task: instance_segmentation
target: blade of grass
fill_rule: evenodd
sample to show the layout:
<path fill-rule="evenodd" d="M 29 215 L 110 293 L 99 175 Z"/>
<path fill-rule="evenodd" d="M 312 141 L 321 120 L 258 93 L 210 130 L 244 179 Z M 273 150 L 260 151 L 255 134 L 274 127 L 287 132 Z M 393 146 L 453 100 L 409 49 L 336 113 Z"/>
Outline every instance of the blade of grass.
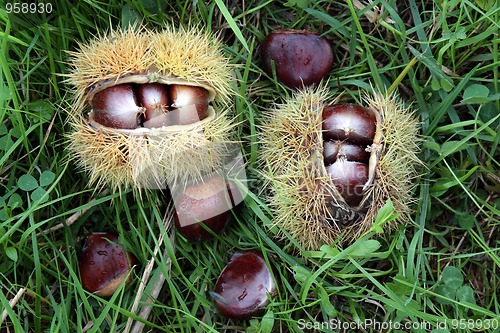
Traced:
<path fill-rule="evenodd" d="M 251 52 L 245 39 L 238 25 L 232 16 L 229 12 L 226 6 L 222 0 L 215 0 L 215 2 L 232 30 L 237 38 L 248 53 L 252 53 Z"/>

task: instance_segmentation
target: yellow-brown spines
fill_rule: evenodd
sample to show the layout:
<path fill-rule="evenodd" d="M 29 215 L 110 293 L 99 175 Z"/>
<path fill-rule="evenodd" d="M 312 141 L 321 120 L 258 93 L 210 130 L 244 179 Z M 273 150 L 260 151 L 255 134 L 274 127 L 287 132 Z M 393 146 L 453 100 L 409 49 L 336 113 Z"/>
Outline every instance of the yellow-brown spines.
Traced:
<path fill-rule="evenodd" d="M 227 58 L 222 55 L 220 42 L 213 36 L 195 28 L 180 28 L 178 29 L 168 28 L 160 33 L 151 34 L 151 50 L 154 61 L 153 65 L 157 68 L 158 72 L 164 75 L 170 74 L 175 77 L 183 79 L 188 82 L 196 83 L 200 85 L 208 85 L 214 89 L 217 97 L 226 102 L 232 93 L 229 83 L 231 82 L 231 67 Z"/>
<path fill-rule="evenodd" d="M 411 211 L 410 206 L 415 200 L 412 195 L 412 191 L 417 184 L 420 173 L 418 169 L 424 166 L 418 155 L 422 140 L 419 134 L 419 122 L 411 108 L 404 105 L 395 94 L 387 95 L 380 93 L 365 94 L 364 99 L 366 105 L 379 111 L 381 118 L 382 145 L 378 159 L 377 168 L 377 185 L 374 189 L 374 202 L 366 217 L 373 221 L 379 209 L 388 199 L 392 200 L 396 212 L 401 214 L 399 220 L 405 220 Z"/>
<path fill-rule="evenodd" d="M 138 31 L 131 28 L 127 30 L 117 30 L 111 31 L 109 35 L 100 35 L 90 41 L 86 44 L 79 44 L 79 50 L 75 52 L 69 52 L 71 57 L 70 63 L 71 67 L 67 82 L 74 87 L 74 91 L 76 104 L 74 110 L 81 111 L 87 106 L 85 98 L 90 89 L 104 81 L 112 81 L 129 75 L 138 74 L 144 74 L 151 65 L 152 61 L 150 43 L 152 33 L 141 29 Z"/>
<path fill-rule="evenodd" d="M 330 227 L 326 225 L 326 218 L 328 214 L 328 198 L 332 196 L 332 187 L 323 185 L 328 183 L 328 176 L 322 163 L 323 145 L 321 124 L 322 120 L 322 110 L 328 98 L 327 89 L 318 89 L 306 88 L 306 90 L 296 92 L 292 98 L 286 99 L 283 103 L 274 105 L 264 117 L 261 127 L 260 140 L 262 144 L 260 152 L 261 168 L 265 184 L 263 188 L 268 203 L 273 213 L 273 224 L 282 230 L 277 237 L 285 237 L 284 232 L 288 233 L 302 246 L 308 249 L 317 248 L 320 244 L 333 242 L 339 231 L 336 226 Z"/>
<path fill-rule="evenodd" d="M 67 135 L 70 155 L 89 175 L 90 184 L 99 187 L 110 186 L 115 192 L 124 188 L 163 187 L 192 179 L 221 168 L 221 157 L 225 152 L 224 143 L 235 142 L 234 138 L 230 99 L 234 92 L 231 86 L 231 67 L 228 58 L 222 53 L 222 45 L 215 36 L 197 27 L 183 28 L 166 27 L 162 32 L 132 27 L 112 31 L 107 35 L 100 35 L 87 43 L 79 45 L 79 51 L 69 53 L 71 69 L 66 82 L 73 86 L 74 102 L 68 111 L 69 121 L 74 130 Z M 168 85 L 179 84 L 205 88 L 209 93 L 209 114 L 207 118 L 193 124 L 166 126 L 152 129 L 142 127 L 132 130 L 104 127 L 89 118 L 90 107 L 89 102 L 96 92 L 120 83 L 141 84 L 155 82 Z"/>
<path fill-rule="evenodd" d="M 357 238 L 372 226 L 377 213 L 387 200 L 391 199 L 397 212 L 402 216 L 393 223 L 403 220 L 411 202 L 411 192 L 416 175 L 415 166 L 420 163 L 417 156 L 418 148 L 418 125 L 413 113 L 406 108 L 393 96 L 385 96 L 381 94 L 365 95 L 366 104 L 381 116 L 373 149 L 371 165 L 374 169 L 374 178 L 366 190 L 364 203 L 359 207 L 350 207 L 345 203 L 333 184 L 326 170 L 323 160 L 322 111 L 324 107 L 332 102 L 325 87 L 302 89 L 280 104 L 275 104 L 264 117 L 260 133 L 261 150 L 260 157 L 264 186 L 262 192 L 273 213 L 273 222 L 278 238 L 286 239 L 288 234 L 301 246 L 307 250 L 317 250 L 322 245 L 336 242 L 345 243 Z"/>
<path fill-rule="evenodd" d="M 100 35 L 86 44 L 80 44 L 78 52 L 70 52 L 71 58 L 70 62 L 71 68 L 67 82 L 74 86 L 75 98 L 78 103 L 76 110 L 84 110 L 86 94 L 103 82 L 109 82 L 122 79 L 131 75 L 144 75 L 152 78 L 161 77 L 165 79 L 179 80 L 208 87 L 215 91 L 217 101 L 227 102 L 233 92 L 230 86 L 231 74 L 231 67 L 228 58 L 224 56 L 220 42 L 216 37 L 196 27 L 184 28 L 178 28 L 168 27 L 161 31 L 154 31 L 133 27 L 125 30 L 119 29 L 113 30 L 107 35 Z"/>

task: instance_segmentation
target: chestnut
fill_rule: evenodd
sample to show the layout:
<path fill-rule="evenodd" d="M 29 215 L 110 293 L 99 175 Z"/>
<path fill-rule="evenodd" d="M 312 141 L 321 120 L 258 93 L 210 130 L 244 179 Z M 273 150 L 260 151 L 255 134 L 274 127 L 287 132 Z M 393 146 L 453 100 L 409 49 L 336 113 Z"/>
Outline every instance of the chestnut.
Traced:
<path fill-rule="evenodd" d="M 272 61 L 274 63 L 277 79 L 282 83 L 290 88 L 294 89 L 319 83 L 328 73 L 332 67 L 333 55 L 333 51 L 327 39 L 313 32 L 305 30 L 277 30 L 270 33 L 264 40 L 261 47 L 261 53 L 264 70 L 270 75 L 272 75 Z"/>
<path fill-rule="evenodd" d="M 169 105 L 167 86 L 159 83 L 150 83 L 146 84 L 142 84 L 136 85 L 137 98 L 141 106 L 145 108 L 145 112 L 143 118 L 143 126 L 149 128 L 155 128 L 169 125 L 168 107 Z"/>
<path fill-rule="evenodd" d="M 90 101 L 94 120 L 103 126 L 120 129 L 134 129 L 140 126 L 140 118 L 145 109 L 139 106 L 133 88 L 132 84 L 119 84 L 121 85 L 112 86 L 98 92 L 94 95 Z"/>
<path fill-rule="evenodd" d="M 367 163 L 369 162 L 370 153 L 367 151 L 365 146 L 363 146 L 344 141 L 324 141 L 324 148 L 323 153 L 325 166 L 334 163 L 338 159 L 342 158 L 349 161 L 353 161 Z"/>
<path fill-rule="evenodd" d="M 128 283 L 131 277 L 130 272 L 136 262 L 135 257 L 120 246 L 116 244 L 118 241 L 118 235 L 114 233 L 93 233 L 86 238 L 86 240 L 79 256 L 79 268 L 83 287 L 87 290 L 101 297 L 109 297 L 114 293 L 127 276 L 130 278 L 124 283 Z"/>
<path fill-rule="evenodd" d="M 178 125 L 184 125 L 194 123 L 206 118 L 208 115 L 208 102 L 209 94 L 207 90 L 201 87 L 185 85 L 179 85 L 175 84 L 170 86 L 170 99 L 172 102 L 171 107 L 173 108 L 172 112 L 173 124 Z"/>
<path fill-rule="evenodd" d="M 188 239 L 197 242 L 207 240 L 212 238 L 212 234 L 203 227 L 200 223 L 201 222 L 215 234 L 219 234 L 229 222 L 231 217 L 230 209 L 234 206 L 234 202 L 240 202 L 241 200 L 235 201 L 234 195 L 237 191 L 232 183 L 219 176 L 214 176 L 203 180 L 203 182 L 193 184 L 186 187 L 183 191 L 180 196 L 174 194 L 175 202 L 174 222 L 178 231 Z"/>
<path fill-rule="evenodd" d="M 363 188 L 368 179 L 368 165 L 359 162 L 347 161 L 343 159 L 339 159 L 333 164 L 326 166 L 326 169 L 331 178 L 333 183 L 348 205 L 353 206 L 357 206 L 361 201 L 364 195 Z"/>
<path fill-rule="evenodd" d="M 212 294 L 216 307 L 224 316 L 234 319 L 247 319 L 257 314 L 263 307 L 269 303 L 268 293 L 272 296 L 276 293 L 276 286 L 271 272 L 266 263 L 262 253 L 256 250 L 246 250 L 248 251 L 238 252 L 233 255 L 219 276 Z"/>
<path fill-rule="evenodd" d="M 322 127 L 324 139 L 344 140 L 348 140 L 355 143 L 368 145 L 372 144 L 376 129 L 376 117 L 371 111 L 363 107 L 353 104 L 349 104 L 336 104 L 324 107 L 322 115 L 323 119 Z"/>

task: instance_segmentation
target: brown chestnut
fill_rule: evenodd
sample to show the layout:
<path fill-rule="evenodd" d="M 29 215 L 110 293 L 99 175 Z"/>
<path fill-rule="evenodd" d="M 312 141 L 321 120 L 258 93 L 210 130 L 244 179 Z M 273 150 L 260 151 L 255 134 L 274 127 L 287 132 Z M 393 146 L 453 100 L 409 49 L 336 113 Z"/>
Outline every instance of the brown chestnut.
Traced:
<path fill-rule="evenodd" d="M 263 62 L 263 69 L 270 75 L 272 75 L 272 61 L 274 63 L 277 79 L 290 88 L 294 89 L 318 83 L 326 76 L 332 67 L 333 53 L 332 49 L 327 39 L 313 32 L 305 30 L 277 30 L 270 33 L 264 40 L 261 47 L 261 54 Z"/>
<path fill-rule="evenodd" d="M 90 103 L 93 113 L 94 120 L 100 124 L 107 127 L 122 129 L 134 129 L 140 126 L 140 118 L 145 109 L 139 106 L 133 88 L 132 84 L 119 84 L 121 85 L 112 86 L 96 93 L 92 98 Z"/>
<path fill-rule="evenodd" d="M 369 145 L 373 143 L 373 139 L 375 135 L 376 127 L 376 119 L 374 114 L 369 110 L 360 106 L 352 104 L 337 104 L 328 106 L 323 109 L 323 122 L 322 126 L 324 139 L 343 140 L 348 140 L 354 143 Z"/>
<path fill-rule="evenodd" d="M 214 297 L 214 302 L 218 310 L 226 317 L 236 319 L 247 319 L 257 314 L 263 307 L 269 303 L 268 294 L 272 296 L 276 293 L 276 286 L 271 272 L 261 252 L 254 250 L 248 250 L 241 252 L 235 253 L 231 258 L 221 273 L 215 285 L 214 291 L 210 294 Z"/>
<path fill-rule="evenodd" d="M 174 222 L 178 231 L 188 239 L 197 242 L 207 240 L 213 238 L 212 234 L 199 223 L 202 223 L 214 233 L 219 235 L 230 220 L 231 216 L 230 210 L 234 205 L 234 200 L 233 196 L 236 192 L 232 183 L 219 176 L 213 176 L 199 183 L 190 185 L 186 187 L 180 196 L 174 194 L 175 202 Z"/>
<path fill-rule="evenodd" d="M 93 233 L 86 238 L 84 245 L 79 256 L 79 268 L 83 287 L 87 290 L 101 297 L 107 297 L 111 296 L 128 276 L 130 278 L 124 283 L 128 283 L 131 277 L 130 272 L 136 261 L 135 257 L 117 244 L 118 240 L 118 235 L 114 233 Z"/>
<path fill-rule="evenodd" d="M 159 83 L 150 83 L 148 84 L 142 84 L 136 85 L 137 98 L 141 106 L 146 109 L 144 115 L 143 126 L 149 128 L 155 128 L 169 125 L 168 107 L 169 105 L 167 86 Z"/>
<path fill-rule="evenodd" d="M 185 85 L 170 85 L 170 99 L 172 102 L 171 106 L 173 108 L 172 112 L 173 124 L 178 125 L 184 125 L 194 123 L 206 118 L 208 115 L 208 102 L 209 94 L 207 90 L 201 87 Z"/>
<path fill-rule="evenodd" d="M 368 167 L 366 164 L 358 162 L 347 161 L 343 159 L 339 159 L 334 163 L 326 167 L 326 169 L 331 178 L 333 183 L 348 205 L 353 206 L 357 206 L 361 201 L 364 195 L 363 190 L 364 185 L 368 179 Z"/>
<path fill-rule="evenodd" d="M 334 163 L 338 159 L 342 158 L 349 161 L 354 161 L 359 162 L 368 163 L 370 155 L 365 146 L 354 144 L 344 141 L 324 141 L 324 148 L 323 153 L 325 166 Z"/>

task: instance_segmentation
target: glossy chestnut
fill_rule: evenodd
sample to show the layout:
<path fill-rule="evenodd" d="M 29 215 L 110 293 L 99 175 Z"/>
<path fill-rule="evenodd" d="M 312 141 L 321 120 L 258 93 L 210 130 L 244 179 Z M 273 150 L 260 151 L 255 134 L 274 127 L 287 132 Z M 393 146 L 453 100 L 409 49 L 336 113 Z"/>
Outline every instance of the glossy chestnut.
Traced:
<path fill-rule="evenodd" d="M 344 141 L 340 141 L 337 140 L 333 141 L 324 141 L 324 148 L 323 153 L 325 166 L 333 163 L 339 159 L 344 159 L 348 161 L 354 161 L 359 162 L 368 163 L 370 155 L 370 153 L 366 150 L 366 146 L 351 143 Z"/>
<path fill-rule="evenodd" d="M 234 199 L 233 197 L 236 192 L 233 185 L 221 177 L 215 176 L 204 180 L 202 183 L 190 185 L 184 189 L 181 195 L 174 194 L 175 205 L 174 220 L 177 230 L 188 239 L 197 242 L 210 239 L 214 236 L 199 223 L 201 222 L 215 234 L 220 234 L 231 219 L 231 214 L 230 210 L 234 205 Z"/>
<path fill-rule="evenodd" d="M 129 274 L 136 262 L 135 257 L 118 244 L 118 235 L 114 233 L 93 233 L 86 238 L 84 245 L 79 256 L 79 268 L 83 287 L 87 290 L 101 297 L 107 297 L 111 296 L 128 276 L 130 278 L 124 283 L 128 283 L 132 275 Z"/>
<path fill-rule="evenodd" d="M 147 84 L 139 84 L 135 86 L 138 100 L 141 106 L 146 109 L 143 118 L 143 126 L 149 128 L 155 128 L 170 125 L 168 111 L 169 103 L 167 86 L 159 83 L 149 83 Z"/>
<path fill-rule="evenodd" d="M 364 163 L 348 161 L 341 159 L 332 164 L 325 167 L 331 178 L 333 183 L 348 205 L 353 206 L 357 206 L 361 201 L 364 195 L 363 188 L 368 179 L 368 166 Z"/>
<path fill-rule="evenodd" d="M 249 250 L 236 253 L 232 256 L 220 275 L 215 285 L 214 291 L 212 293 L 216 307 L 224 316 L 234 319 L 246 319 L 258 314 L 261 309 L 269 303 L 268 295 L 273 296 L 276 291 L 276 286 L 271 272 L 267 265 L 261 252 L 254 250 Z"/>
<path fill-rule="evenodd" d="M 180 125 L 187 125 L 205 119 L 208 115 L 208 103 L 209 94 L 207 90 L 201 87 L 185 85 L 169 85 L 170 93 L 170 99 L 172 102 L 171 107 L 173 108 L 172 112 L 173 124 Z"/>
<path fill-rule="evenodd" d="M 324 139 L 341 140 L 347 140 L 353 143 L 368 145 L 372 144 L 376 129 L 376 119 L 374 114 L 369 110 L 360 106 L 352 104 L 336 104 L 325 107 L 323 110 L 323 122 L 322 126 Z"/>
<path fill-rule="evenodd" d="M 145 108 L 139 106 L 132 84 L 119 84 L 121 85 L 112 86 L 96 93 L 92 98 L 90 102 L 93 114 L 93 119 L 100 124 L 107 127 L 125 129 L 134 129 L 140 127 L 141 117 L 145 110 Z"/>
<path fill-rule="evenodd" d="M 264 70 L 270 75 L 272 75 L 273 69 L 272 63 L 274 63 L 277 79 L 290 88 L 294 89 L 318 83 L 326 76 L 332 67 L 333 55 L 333 51 L 327 39 L 313 32 L 305 30 L 277 30 L 270 33 L 264 40 L 261 47 L 261 54 Z"/>

